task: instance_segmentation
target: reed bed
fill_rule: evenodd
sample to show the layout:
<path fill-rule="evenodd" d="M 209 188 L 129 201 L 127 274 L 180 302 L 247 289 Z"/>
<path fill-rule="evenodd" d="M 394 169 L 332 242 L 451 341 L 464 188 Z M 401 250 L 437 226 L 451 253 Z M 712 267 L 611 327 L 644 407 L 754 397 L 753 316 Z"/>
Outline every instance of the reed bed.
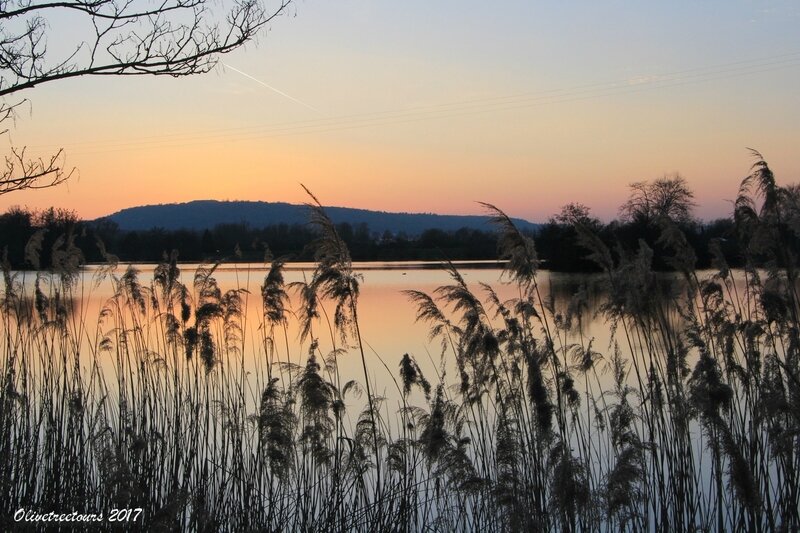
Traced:
<path fill-rule="evenodd" d="M 500 233 L 500 258 L 506 261 L 505 280 L 516 296 L 503 300 L 492 286 L 469 286 L 453 264 L 444 263 L 450 282 L 431 293 L 406 292 L 442 354 L 437 370 L 427 376 L 411 354 L 386 364 L 402 407 L 394 412 L 375 394 L 369 369 L 383 364 L 366 354 L 358 317 L 359 275 L 353 270 L 347 248 L 313 195 L 309 213 L 318 233 L 313 276 L 301 283 L 285 284 L 282 260 L 272 260 L 258 295 L 239 288 L 222 292 L 215 278 L 216 265 L 200 265 L 191 284 L 183 284 L 176 255 L 166 258 L 144 282 L 134 267 L 120 268 L 112 255 L 98 275 L 113 283 L 114 293 L 97 317 L 86 315 L 87 284 L 78 282 L 83 257 L 68 235 L 55 244 L 51 269 L 39 269 L 40 235 L 25 250 L 34 272 L 4 271 L 1 308 L 0 477 L 1 526 L 4 530 L 39 529 L 43 524 L 13 521 L 15 510 L 110 514 L 112 509 L 142 509 L 136 521 L 94 523 L 94 530 L 291 531 L 798 531 L 800 524 L 800 329 L 797 281 L 797 198 L 776 184 L 767 164 L 760 160 L 740 189 L 735 215 L 748 266 L 733 273 L 718 253 L 715 273 L 703 276 L 694 269 L 694 253 L 668 216 L 659 220 L 662 242 L 683 282 L 679 293 L 663 285 L 652 268 L 652 251 L 643 241 L 636 251 L 610 250 L 577 219 L 573 222 L 590 257 L 602 268 L 606 297 L 600 308 L 612 333 L 609 346 L 598 346 L 579 326 L 590 314 L 586 288 L 578 289 L 567 305 L 558 307 L 538 282 L 535 246 L 497 207 L 485 205 Z M 362 375 L 342 375 L 338 362 L 343 356 L 361 359 Z M 255 324 L 242 312 L 250 298 L 260 298 L 263 312 Z M 299 339 L 288 333 L 290 320 L 300 323 Z M 50 523 L 50 529 L 72 530 L 73 525 Z"/>

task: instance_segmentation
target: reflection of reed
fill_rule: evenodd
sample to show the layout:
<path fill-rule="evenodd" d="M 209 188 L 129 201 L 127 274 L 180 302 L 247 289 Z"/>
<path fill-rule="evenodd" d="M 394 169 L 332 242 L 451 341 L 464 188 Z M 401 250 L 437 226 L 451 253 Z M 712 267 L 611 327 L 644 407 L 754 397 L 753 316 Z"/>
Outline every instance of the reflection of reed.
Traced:
<path fill-rule="evenodd" d="M 4 310 L 10 313 L 20 322 L 32 327 L 36 324 L 57 324 L 63 327 L 72 315 L 80 314 L 81 306 L 81 300 L 70 293 L 64 294 L 58 290 L 43 292 L 39 284 L 48 284 L 50 278 L 40 275 L 36 281 L 36 291 L 34 295 L 22 294 L 18 297 L 12 297 L 4 300 Z"/>
<path fill-rule="evenodd" d="M 334 231 L 322 236 L 314 268 L 292 272 L 279 260 L 272 262 L 257 296 L 248 289 L 250 268 L 199 264 L 188 284 L 173 256 L 156 266 L 146 282 L 134 266 L 105 268 L 98 296 L 68 268 L 50 275 L 4 272 L 1 321 L 3 386 L 0 393 L 0 501 L 6 509 L 30 508 L 108 513 L 112 508 L 142 508 L 141 520 L 132 526 L 145 530 L 420 531 L 794 530 L 800 528 L 800 327 L 794 239 L 786 238 L 799 212 L 769 178 L 766 164 L 756 167 L 757 192 L 767 200 L 759 211 L 744 196 L 737 201 L 739 222 L 749 241 L 747 269 L 732 273 L 718 256 L 718 270 L 704 274 L 694 271 L 691 251 L 669 220 L 658 220 L 677 275 L 653 273 L 651 250 L 643 243 L 635 253 L 615 254 L 587 232 L 582 238 L 604 272 L 589 276 L 540 273 L 533 244 L 500 210 L 488 205 L 499 228 L 505 283 L 483 284 L 487 271 L 463 270 L 449 262 L 441 273 L 420 271 L 420 278 L 438 281 L 427 290 L 406 291 L 439 351 L 427 361 L 413 354 L 401 332 L 387 352 L 368 355 L 370 328 L 402 326 L 388 308 L 397 284 L 369 295 L 369 281 L 389 274 L 366 270 L 364 284 Z M 315 220 L 324 230 L 327 221 L 317 204 Z M 4 515 L 1 525 L 9 531 L 16 526 Z M 609 336 L 598 335 L 598 319 Z"/>

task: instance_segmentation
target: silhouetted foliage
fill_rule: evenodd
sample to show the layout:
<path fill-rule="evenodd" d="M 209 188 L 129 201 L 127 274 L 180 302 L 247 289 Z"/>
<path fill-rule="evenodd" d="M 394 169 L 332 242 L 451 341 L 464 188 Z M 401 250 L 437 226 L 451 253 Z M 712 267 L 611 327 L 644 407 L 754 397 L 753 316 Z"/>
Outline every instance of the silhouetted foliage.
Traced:
<path fill-rule="evenodd" d="M 16 273 L 3 260 L 0 299 L 0 505 L 5 509 L 73 509 L 84 512 L 142 508 L 141 521 L 127 524 L 133 530 L 241 531 L 796 531 L 800 526 L 800 471 L 797 467 L 800 428 L 800 323 L 792 236 L 796 190 L 778 185 L 761 156 L 737 198 L 736 227 L 744 268 L 732 270 L 723 252 L 726 236 L 710 240 L 715 270 L 700 273 L 688 223 L 660 216 L 637 242 L 622 242 L 617 235 L 636 223 L 598 224 L 582 206 L 568 206 L 552 223 L 572 226 L 577 240 L 601 271 L 556 292 L 546 289 L 535 244 L 500 209 L 488 205 L 499 236 L 498 254 L 506 260 L 501 289 L 475 282 L 448 260 L 442 264 L 448 282 L 429 292 L 405 291 L 432 338 L 443 341 L 440 359 L 429 383 L 412 352 L 420 339 L 399 339 L 394 369 L 362 339 L 358 303 L 360 278 L 342 234 L 356 240 L 362 231 L 336 227 L 314 196 L 309 207 L 316 230 L 312 278 L 285 286 L 282 259 L 273 259 L 258 292 L 217 284 L 218 263 L 197 265 L 191 283 L 184 286 L 176 253 L 163 256 L 147 281 L 133 265 L 120 269 L 112 255 L 98 247 L 109 263 L 80 278 L 77 226 L 68 214 L 11 212 L 7 221 L 27 228 L 41 224 L 67 231 L 45 246 L 46 231 L 38 227 L 24 247 L 23 261 L 36 267 L 48 249 L 50 269 Z M 596 342 L 580 324 L 590 312 L 608 328 L 609 342 Z M 365 399 L 350 369 L 338 361 L 360 353 Z M 87 284 L 110 285 L 97 310 L 84 297 Z M 375 396 L 371 382 L 384 368 L 389 374 Z M 8 514 L 0 516 L 3 531 L 20 528 Z M 680 273 L 664 276 L 654 270 L 659 261 Z M 301 331 L 294 343 L 286 333 L 290 323 Z M 708 232 L 732 230 L 729 221 Z M 253 298 L 254 313 L 247 316 L 247 298 Z"/>
<path fill-rule="evenodd" d="M 650 182 L 637 182 L 630 185 L 631 192 L 629 198 L 620 208 L 621 219 L 626 222 L 638 222 L 648 224 L 655 222 L 660 218 L 668 218 L 677 223 L 686 223 L 691 221 L 693 208 L 695 204 L 693 200 L 694 196 L 685 179 L 678 175 L 670 177 L 665 176 Z"/>
<path fill-rule="evenodd" d="M 0 216 L 0 249 L 8 246 L 10 263 L 18 268 L 31 267 L 23 260 L 24 245 L 36 231 L 45 230 L 43 266 L 48 266 L 47 250 L 57 237 L 72 229 L 88 262 L 103 262 L 104 258 L 94 243 L 99 240 L 122 261 L 139 262 L 156 262 L 176 249 L 182 262 L 196 262 L 217 260 L 259 262 L 280 256 L 291 261 L 310 261 L 314 257 L 309 246 L 317 237 L 314 228 L 304 224 L 279 224 L 257 229 L 244 223 L 219 225 L 207 230 L 168 230 L 157 227 L 149 230 L 123 231 L 109 218 L 89 222 L 81 221 L 74 212 L 53 208 L 40 212 L 13 207 Z M 663 259 L 665 250 L 659 240 L 661 233 L 659 225 L 616 221 L 605 224 L 593 217 L 585 206 L 570 204 L 539 227 L 537 234 L 524 234 L 535 238 L 537 255 L 542 267 L 549 270 L 573 272 L 595 272 L 599 267 L 587 257 L 587 248 L 581 243 L 576 224 L 591 232 L 610 249 L 636 250 L 640 239 L 656 251 L 654 267 L 659 270 L 673 270 Z M 355 261 L 476 260 L 497 260 L 498 236 L 488 225 L 486 230 L 463 228 L 456 231 L 429 229 L 415 237 L 387 232 L 377 236 L 363 223 L 354 229 L 348 223 L 341 223 L 336 228 Z M 677 224 L 696 253 L 698 268 L 709 268 L 713 262 L 709 247 L 713 241 L 731 266 L 741 266 L 743 257 L 739 244 L 742 233 L 737 233 L 733 219 L 720 219 L 707 223 L 692 221 Z M 798 197 L 787 193 L 786 216 L 785 232 L 800 231 L 800 223 L 792 230 L 791 220 L 800 220 L 800 208 L 791 208 L 788 199 Z M 797 233 L 787 233 L 786 238 L 798 239 Z"/>

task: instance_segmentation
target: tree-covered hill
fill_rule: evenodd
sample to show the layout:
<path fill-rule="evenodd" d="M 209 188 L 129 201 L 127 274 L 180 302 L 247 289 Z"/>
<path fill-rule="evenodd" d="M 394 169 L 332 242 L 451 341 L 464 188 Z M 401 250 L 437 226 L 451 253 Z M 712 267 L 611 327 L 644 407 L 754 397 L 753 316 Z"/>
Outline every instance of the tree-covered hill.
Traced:
<path fill-rule="evenodd" d="M 206 230 L 222 224 L 244 224 L 253 228 L 261 228 L 282 224 L 306 224 L 308 220 L 308 210 L 305 206 L 280 202 L 198 200 L 190 202 L 141 206 L 124 209 L 105 217 L 118 225 L 121 230 L 130 231 L 148 230 L 156 227 L 168 230 Z M 472 215 L 443 215 L 427 213 L 397 213 L 340 207 L 326 207 L 326 211 L 335 224 L 347 223 L 354 227 L 366 224 L 374 234 L 404 234 L 409 237 L 417 237 L 427 230 L 455 231 L 462 228 L 489 230 L 488 217 Z M 513 220 L 523 231 L 534 231 L 538 225 L 520 219 Z"/>

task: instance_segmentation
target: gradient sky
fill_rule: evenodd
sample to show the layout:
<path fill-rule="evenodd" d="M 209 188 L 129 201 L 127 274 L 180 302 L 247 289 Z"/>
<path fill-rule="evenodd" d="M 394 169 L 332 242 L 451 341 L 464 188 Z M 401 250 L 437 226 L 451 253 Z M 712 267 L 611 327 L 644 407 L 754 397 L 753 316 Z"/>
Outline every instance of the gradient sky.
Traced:
<path fill-rule="evenodd" d="M 630 183 L 680 172 L 695 190 L 699 216 L 708 219 L 728 214 L 739 183 L 753 161 L 745 147 L 760 149 L 783 184 L 800 180 L 800 5 L 794 1 L 610 1 L 530 2 L 422 1 L 301 0 L 254 43 L 221 59 L 226 65 L 207 75 L 176 79 L 167 77 L 83 78 L 49 84 L 22 93 L 30 102 L 11 129 L 10 141 L 42 156 L 63 146 L 76 173 L 68 183 L 56 189 L 0 195 L 0 211 L 12 205 L 69 208 L 90 219 L 130 206 L 207 199 L 305 202 L 302 182 L 326 204 L 392 211 L 479 213 L 478 200 L 494 203 L 510 214 L 535 221 L 545 220 L 567 202 L 583 202 L 604 220 L 615 216 Z M 51 30 L 69 33 L 68 22 L 54 20 Z M 252 78 L 292 96 L 283 97 Z"/>

